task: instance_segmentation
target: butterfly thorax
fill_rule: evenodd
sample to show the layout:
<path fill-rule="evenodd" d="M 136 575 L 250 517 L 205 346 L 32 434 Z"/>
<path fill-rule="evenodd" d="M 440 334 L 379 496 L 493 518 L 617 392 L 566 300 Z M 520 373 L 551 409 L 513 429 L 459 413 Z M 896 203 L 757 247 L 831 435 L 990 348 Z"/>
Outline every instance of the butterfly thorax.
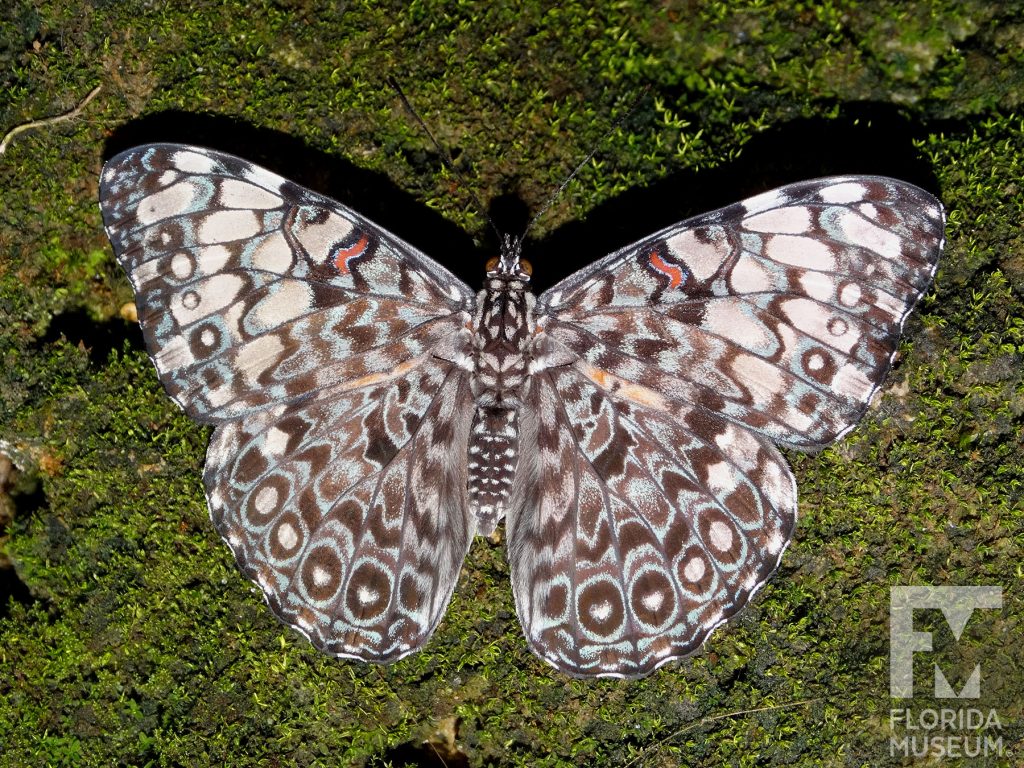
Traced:
<path fill-rule="evenodd" d="M 472 386 L 476 407 L 469 442 L 469 476 L 468 487 L 471 507 L 477 518 L 479 532 L 489 535 L 503 515 L 518 460 L 518 414 L 521 392 L 528 371 L 530 343 L 534 332 L 533 308 L 535 299 L 529 289 L 529 265 L 519 259 L 518 242 L 507 238 L 503 244 L 501 257 L 489 263 L 485 288 L 479 295 L 474 337 Z"/>

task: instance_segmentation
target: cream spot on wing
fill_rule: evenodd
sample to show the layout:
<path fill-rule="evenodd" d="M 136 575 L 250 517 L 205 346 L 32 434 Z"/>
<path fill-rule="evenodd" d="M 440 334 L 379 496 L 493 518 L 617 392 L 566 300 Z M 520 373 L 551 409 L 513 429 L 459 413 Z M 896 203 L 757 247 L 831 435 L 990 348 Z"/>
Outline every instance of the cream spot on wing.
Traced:
<path fill-rule="evenodd" d="M 237 302 L 227 307 L 221 315 L 221 321 L 223 325 L 228 331 L 230 335 L 232 343 L 240 343 L 243 339 L 243 334 L 241 330 L 241 320 L 245 307 L 244 302 Z"/>
<path fill-rule="evenodd" d="M 783 205 L 789 201 L 788 196 L 781 190 L 772 190 L 744 200 L 741 204 L 749 215 L 765 210 Z"/>
<path fill-rule="evenodd" d="M 295 547 L 298 541 L 298 536 L 296 531 L 290 523 L 285 522 L 277 529 L 277 538 L 280 545 L 286 550 L 290 550 Z"/>
<path fill-rule="evenodd" d="M 589 612 L 592 617 L 598 621 L 606 621 L 611 615 L 613 608 L 612 604 L 608 601 L 604 601 L 598 604 L 590 606 Z"/>
<path fill-rule="evenodd" d="M 292 266 L 293 252 L 282 232 L 276 231 L 262 239 L 253 250 L 251 257 L 254 268 L 278 274 L 283 274 Z"/>
<path fill-rule="evenodd" d="M 260 220 L 254 212 L 249 210 L 224 210 L 213 212 L 206 216 L 198 226 L 197 239 L 199 243 L 206 244 L 220 243 L 251 238 L 261 230 Z"/>
<path fill-rule="evenodd" d="M 643 597 L 642 600 L 643 605 L 650 611 L 656 611 L 664 602 L 664 593 L 660 591 L 656 591 L 648 594 Z"/>
<path fill-rule="evenodd" d="M 732 290 L 738 294 L 750 294 L 770 291 L 776 289 L 775 278 L 760 262 L 744 254 L 737 261 L 730 272 L 729 279 Z"/>
<path fill-rule="evenodd" d="M 706 466 L 707 478 L 707 484 L 712 491 L 717 493 L 732 490 L 735 486 L 735 479 L 730 465 L 724 461 Z"/>
<path fill-rule="evenodd" d="M 192 258 L 189 254 L 179 252 L 174 255 L 171 260 L 171 270 L 173 275 L 180 280 L 188 279 L 193 274 L 194 264 Z"/>
<path fill-rule="evenodd" d="M 687 266 L 697 280 L 703 281 L 715 274 L 733 251 L 723 229 L 719 227 L 702 228 L 702 233 L 708 237 L 707 241 L 698 238 L 693 230 L 685 230 L 667 240 L 666 245 L 670 253 L 679 261 Z"/>
<path fill-rule="evenodd" d="M 221 181 L 219 199 L 222 206 L 226 208 L 238 208 L 269 209 L 279 207 L 282 203 L 281 198 L 257 186 L 235 179 L 226 179 Z"/>
<path fill-rule="evenodd" d="M 703 577 L 706 567 L 704 561 L 699 557 L 694 556 L 687 564 L 684 569 L 684 577 L 691 582 L 697 582 Z"/>
<path fill-rule="evenodd" d="M 820 370 L 825 365 L 825 359 L 820 353 L 814 352 L 808 359 L 807 366 L 809 370 L 814 371 Z"/>
<path fill-rule="evenodd" d="M 835 204 L 848 204 L 863 200 L 867 192 L 866 188 L 862 184 L 851 182 L 843 182 L 830 185 L 825 187 L 820 190 L 819 195 L 824 202 Z"/>
<path fill-rule="evenodd" d="M 250 165 L 245 170 L 243 174 L 244 178 L 256 185 L 269 190 L 280 190 L 286 181 L 284 178 L 272 172 L 257 166 Z"/>
<path fill-rule="evenodd" d="M 242 278 L 236 275 L 226 274 L 218 274 L 194 284 L 193 289 L 182 294 L 179 300 L 171 302 L 171 311 L 178 324 L 183 327 L 232 303 L 236 298 L 243 284 Z"/>
<path fill-rule="evenodd" d="M 215 388 L 207 389 L 205 395 L 206 400 L 212 408 L 219 408 L 229 402 L 234 398 L 234 391 L 232 387 L 229 383 L 225 382 Z"/>
<path fill-rule="evenodd" d="M 761 489 L 767 498 L 775 501 L 778 509 L 785 509 L 793 505 L 795 501 L 795 492 L 792 477 L 788 472 L 784 473 L 781 467 L 776 462 L 765 464 L 762 471 Z"/>
<path fill-rule="evenodd" d="M 715 442 L 722 451 L 731 457 L 734 462 L 741 467 L 745 467 L 753 465 L 760 447 L 753 435 L 748 431 L 729 424 L 722 433 L 716 436 Z"/>
<path fill-rule="evenodd" d="M 200 340 L 202 344 L 208 347 L 214 344 L 215 338 L 214 334 L 212 330 L 208 328 L 204 328 L 200 334 Z"/>
<path fill-rule="evenodd" d="M 839 302 L 845 306 L 850 307 L 855 306 L 860 300 L 862 293 L 861 289 L 859 285 L 851 282 L 843 286 L 839 293 Z"/>
<path fill-rule="evenodd" d="M 745 348 L 758 350 L 769 356 L 776 346 L 776 339 L 763 324 L 743 311 L 743 307 L 738 302 L 726 300 L 724 301 L 711 301 L 706 305 L 701 327 L 716 335 L 736 340 Z"/>
<path fill-rule="evenodd" d="M 874 306 L 879 309 L 885 312 L 894 318 L 902 318 L 904 314 L 908 309 L 906 301 L 898 298 L 882 290 L 876 290 L 874 294 Z"/>
<path fill-rule="evenodd" d="M 837 217 L 839 227 L 849 242 L 871 250 L 888 259 L 892 260 L 900 258 L 902 251 L 900 238 L 893 232 L 880 227 L 851 211 L 844 211 Z"/>
<path fill-rule="evenodd" d="M 309 312 L 313 301 L 313 293 L 309 285 L 297 280 L 285 280 L 277 284 L 269 294 L 255 305 L 251 312 L 251 318 L 260 329 L 274 328 Z"/>
<path fill-rule="evenodd" d="M 197 191 L 196 186 L 190 182 L 185 181 L 173 185 L 145 197 L 139 203 L 136 213 L 136 218 L 140 224 L 146 225 L 187 212 L 195 200 Z"/>
<path fill-rule="evenodd" d="M 856 207 L 861 213 L 863 215 L 872 219 L 877 219 L 879 212 L 875 205 L 868 203 L 863 203 Z"/>
<path fill-rule="evenodd" d="M 224 268 L 231 256 L 231 251 L 223 245 L 217 244 L 201 248 L 198 252 L 198 262 L 201 272 L 208 275 L 218 272 Z"/>
<path fill-rule="evenodd" d="M 769 237 L 765 245 L 765 252 L 768 257 L 778 262 L 804 268 L 817 270 L 832 271 L 836 269 L 835 258 L 827 244 L 810 237 L 790 235 L 774 235 Z"/>
<path fill-rule="evenodd" d="M 801 274 L 799 280 L 801 288 L 804 290 L 805 294 L 811 298 L 824 303 L 830 302 L 835 292 L 835 283 L 834 278 L 830 275 L 822 272 L 814 271 L 806 271 Z"/>
<path fill-rule="evenodd" d="M 769 403 L 784 390 L 785 381 L 783 373 L 778 367 L 758 357 L 747 354 L 739 354 L 733 360 L 730 367 L 741 385 L 747 389 L 755 404 L 763 406 Z"/>
<path fill-rule="evenodd" d="M 766 233 L 799 234 L 806 232 L 811 226 L 810 210 L 803 206 L 791 206 L 767 211 L 747 217 L 743 222 L 743 226 L 750 231 Z"/>
<path fill-rule="evenodd" d="M 201 174 L 210 174 L 216 167 L 216 163 L 211 157 L 194 151 L 186 150 L 180 150 L 173 153 L 170 158 L 171 164 L 184 173 Z"/>
<path fill-rule="evenodd" d="M 844 333 L 833 333 L 828 327 L 836 317 L 828 307 L 812 300 L 799 298 L 786 301 L 781 304 L 783 314 L 793 327 L 843 352 L 849 353 L 860 337 L 851 327 L 842 328 L 832 323 L 835 330 L 844 330 Z"/>
<path fill-rule="evenodd" d="M 170 338 L 153 357 L 154 363 L 159 371 L 163 374 L 183 368 L 193 363 L 195 359 L 183 335 Z"/>
<path fill-rule="evenodd" d="M 845 395 L 862 402 L 866 401 L 873 391 L 874 386 L 865 376 L 861 370 L 851 363 L 842 367 L 833 378 L 832 387 L 840 394 Z"/>
<path fill-rule="evenodd" d="M 334 213 L 330 213 L 322 223 L 306 223 L 295 228 L 295 236 L 313 260 L 322 263 L 326 261 L 331 254 L 331 249 L 335 243 L 347 237 L 354 227 L 352 222 Z"/>
<path fill-rule="evenodd" d="M 263 452 L 267 456 L 272 457 L 281 455 L 287 446 L 289 435 L 282 430 L 276 427 L 272 427 L 266 434 L 264 439 Z"/>
<path fill-rule="evenodd" d="M 321 566 L 317 565 L 312 568 L 312 576 L 315 586 L 323 586 L 331 582 L 331 574 L 324 568 Z M 363 595 L 368 591 L 364 586 L 360 590 L 360 600 L 362 601 Z M 363 602 L 370 602 L 367 600 Z"/>
<path fill-rule="evenodd" d="M 157 267 L 157 259 L 139 263 L 130 274 L 130 278 L 134 289 L 137 293 L 148 282 L 161 274 Z"/>
<path fill-rule="evenodd" d="M 794 433 L 801 433 L 806 431 L 813 425 L 813 420 L 811 416 L 803 412 L 794 406 L 787 406 L 782 419 Z"/>
<path fill-rule="evenodd" d="M 733 540 L 733 533 L 729 526 L 723 522 L 716 520 L 711 525 L 709 531 L 711 546 L 720 551 L 727 551 L 731 548 Z"/>
<path fill-rule="evenodd" d="M 361 604 L 368 605 L 366 604 L 371 604 L 377 601 L 379 597 L 379 592 L 368 588 L 364 585 L 362 585 L 357 588 L 357 598 Z"/>
<path fill-rule="evenodd" d="M 278 503 L 278 491 L 273 485 L 264 485 L 257 493 L 254 502 L 254 506 L 257 512 L 263 515 L 269 515 L 275 511 Z"/>
<path fill-rule="evenodd" d="M 769 553 L 774 555 L 780 553 L 785 543 L 785 540 L 780 533 L 776 532 L 768 540 L 767 546 Z"/>
<path fill-rule="evenodd" d="M 256 338 L 236 349 L 234 357 L 234 364 L 237 371 L 249 385 L 254 387 L 259 383 L 258 378 L 278 362 L 284 347 L 283 343 L 277 334 L 267 334 Z"/>

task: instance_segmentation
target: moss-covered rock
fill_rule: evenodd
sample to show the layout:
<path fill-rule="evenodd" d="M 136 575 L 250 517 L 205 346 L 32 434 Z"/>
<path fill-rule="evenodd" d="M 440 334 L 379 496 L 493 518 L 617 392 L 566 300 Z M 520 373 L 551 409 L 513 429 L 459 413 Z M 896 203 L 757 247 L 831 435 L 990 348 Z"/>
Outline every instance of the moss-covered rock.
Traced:
<path fill-rule="evenodd" d="M 977 613 L 958 643 L 938 613 L 922 615 L 948 677 L 957 689 L 980 662 L 983 696 L 970 704 L 1000 716 L 1003 756 L 948 759 L 942 765 L 1018 765 L 1024 757 L 1024 611 L 1021 600 L 1024 529 L 1024 287 L 1023 184 L 1024 6 L 1011 2 L 570 2 L 557 5 L 462 2 L 363 3 L 16 0 L 0 11 L 0 131 L 69 110 L 98 83 L 103 90 L 78 118 L 20 132 L 0 157 L 0 450 L 0 632 L 0 764 L 16 766 L 206 765 L 697 766 L 926 764 L 891 754 L 891 709 L 951 706 L 930 696 L 931 658 L 917 659 L 918 697 L 909 703 L 889 697 L 889 587 L 910 584 L 1002 586 L 1003 610 Z M 447 615 L 426 650 L 387 668 L 328 659 L 274 620 L 208 523 L 200 478 L 207 435 L 165 397 L 128 312 L 132 293 L 104 238 L 95 199 L 102 158 L 149 139 L 199 143 L 240 154 L 352 205 L 478 284 L 491 241 L 474 193 L 503 226 L 518 227 L 595 145 L 597 155 L 541 221 L 527 250 L 542 289 L 596 257 L 676 220 L 788 181 L 833 172 L 874 172 L 901 177 L 939 193 L 949 210 L 948 248 L 934 288 L 908 326 L 898 362 L 882 396 L 858 430 L 820 456 L 792 456 L 801 489 L 801 520 L 780 572 L 738 619 L 717 632 L 698 655 L 637 682 L 568 680 L 529 654 L 517 626 L 502 545 L 477 540 Z M 396 77 L 467 181 L 453 177 L 387 83 Z M 648 84 L 652 90 L 609 136 L 601 138 Z"/>

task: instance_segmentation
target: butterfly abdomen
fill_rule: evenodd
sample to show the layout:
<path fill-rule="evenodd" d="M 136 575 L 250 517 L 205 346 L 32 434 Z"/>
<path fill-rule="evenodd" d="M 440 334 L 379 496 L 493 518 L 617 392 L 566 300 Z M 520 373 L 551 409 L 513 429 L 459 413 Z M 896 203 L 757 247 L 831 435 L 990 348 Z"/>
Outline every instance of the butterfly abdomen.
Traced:
<path fill-rule="evenodd" d="M 471 508 L 477 518 L 478 532 L 486 536 L 493 532 L 499 520 L 504 516 L 505 506 L 516 470 L 519 440 L 518 421 L 518 411 L 514 409 L 490 408 L 477 408 L 469 436 L 468 463 L 469 475 L 468 486 Z"/>

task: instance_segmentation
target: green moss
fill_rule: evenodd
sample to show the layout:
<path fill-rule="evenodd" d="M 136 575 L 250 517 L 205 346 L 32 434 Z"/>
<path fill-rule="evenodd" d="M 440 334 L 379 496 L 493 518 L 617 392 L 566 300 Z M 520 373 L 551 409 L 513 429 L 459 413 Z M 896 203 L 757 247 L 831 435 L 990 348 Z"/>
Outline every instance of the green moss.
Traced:
<path fill-rule="evenodd" d="M 0 158 L 0 449 L 17 463 L 21 477 L 0 477 L 13 518 L 0 533 L 0 566 L 9 558 L 24 589 L 0 611 L 0 763 L 15 765 L 405 765 L 464 752 L 471 766 L 666 765 L 900 765 L 889 753 L 889 586 L 909 584 L 996 584 L 1004 586 L 1004 610 L 975 618 L 959 644 L 933 615 L 926 626 L 963 669 L 983 663 L 983 706 L 999 710 L 1008 755 L 985 765 L 1016 765 L 1022 752 L 1021 544 L 1024 533 L 1024 267 L 1021 100 L 1024 28 L 1018 3 L 930 2 L 563 3 L 555 7 L 477 3 L 329 4 L 307 2 L 97 3 L 46 0 L 13 3 L 0 19 L 0 127 L 67 111 L 98 82 L 104 89 L 80 119 L 20 134 Z M 886 391 L 852 435 L 817 456 L 795 455 L 802 518 L 778 576 L 696 656 L 638 682 L 568 680 L 529 654 L 517 625 L 502 544 L 477 540 L 446 617 L 425 650 L 387 668 L 328 659 L 275 621 L 208 523 L 201 478 L 207 431 L 191 423 L 164 395 L 136 332 L 120 316 L 132 293 L 104 238 L 95 196 L 101 158 L 117 148 L 156 138 L 218 144 L 296 175 L 399 228 L 405 211 L 424 228 L 401 234 L 445 262 L 460 228 L 484 242 L 488 226 L 464 187 L 486 202 L 510 194 L 535 211 L 592 146 L 598 154 L 537 227 L 538 252 L 585 260 L 624 244 L 634 219 L 651 228 L 796 176 L 860 170 L 904 175 L 939 192 L 949 210 L 948 247 L 934 289 L 910 322 Z M 469 181 L 455 181 L 386 83 L 394 75 Z M 652 93 L 606 140 L 600 138 L 648 83 Z M 570 268 L 553 256 L 536 266 L 558 280 Z M 0 569 L 0 596 L 16 575 Z"/>

